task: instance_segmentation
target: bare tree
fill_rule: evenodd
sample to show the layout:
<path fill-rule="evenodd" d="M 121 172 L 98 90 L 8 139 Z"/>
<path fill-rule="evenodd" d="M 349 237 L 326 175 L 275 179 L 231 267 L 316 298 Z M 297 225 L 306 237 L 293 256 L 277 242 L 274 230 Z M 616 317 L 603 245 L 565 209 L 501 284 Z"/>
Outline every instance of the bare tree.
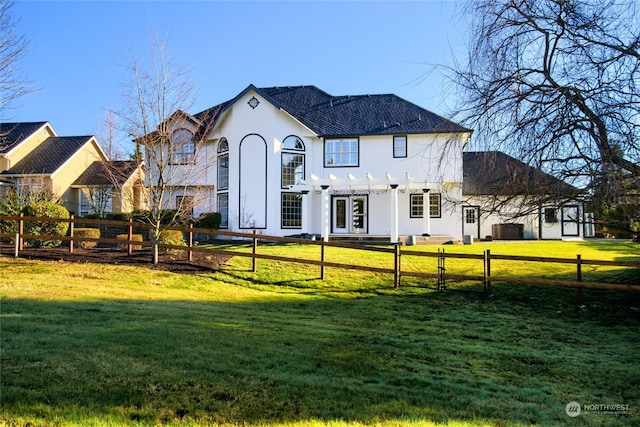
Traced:
<path fill-rule="evenodd" d="M 191 218 L 194 207 L 205 198 L 201 184 L 207 162 L 197 163 L 196 150 L 199 136 L 206 137 L 207 133 L 198 120 L 186 113 L 191 105 L 194 97 L 194 91 L 187 71 L 174 64 L 169 54 L 166 38 L 153 44 L 148 62 L 141 61 L 140 56 L 133 53 L 127 56 L 126 70 L 129 76 L 124 84 L 125 110 L 118 115 L 136 144 L 137 150 L 144 161 L 148 214 L 145 219 L 151 225 L 151 237 L 154 263 L 158 263 L 158 244 L 162 226 L 168 224 L 175 225 Z"/>
<path fill-rule="evenodd" d="M 472 20 L 471 43 L 468 60 L 453 67 L 454 80 L 463 90 L 459 109 L 463 123 L 475 130 L 475 140 L 481 150 L 500 150 L 582 189 L 587 194 L 612 202 L 634 191 L 640 179 L 640 23 L 638 5 L 633 0 L 607 0 L 600 2 L 584 0 L 470 0 L 465 7 Z"/>
<path fill-rule="evenodd" d="M 31 83 L 20 70 L 18 66 L 18 62 L 25 53 L 28 46 L 28 41 L 25 36 L 18 33 L 16 27 L 18 21 L 13 16 L 12 11 L 15 1 L 9 0 L 0 0 L 0 114 L 4 112 L 10 105 L 16 99 L 32 90 Z"/>

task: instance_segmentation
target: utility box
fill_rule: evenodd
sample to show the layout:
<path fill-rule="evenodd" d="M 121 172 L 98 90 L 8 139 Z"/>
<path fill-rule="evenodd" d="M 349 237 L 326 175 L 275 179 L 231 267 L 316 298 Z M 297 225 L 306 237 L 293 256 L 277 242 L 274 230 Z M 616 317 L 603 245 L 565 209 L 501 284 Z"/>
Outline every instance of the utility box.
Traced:
<path fill-rule="evenodd" d="M 524 240 L 524 224 L 508 223 L 504 223 L 502 224 L 492 224 L 492 240 Z"/>
<path fill-rule="evenodd" d="M 463 235 L 463 244 L 468 245 L 473 243 L 474 239 L 473 235 Z"/>

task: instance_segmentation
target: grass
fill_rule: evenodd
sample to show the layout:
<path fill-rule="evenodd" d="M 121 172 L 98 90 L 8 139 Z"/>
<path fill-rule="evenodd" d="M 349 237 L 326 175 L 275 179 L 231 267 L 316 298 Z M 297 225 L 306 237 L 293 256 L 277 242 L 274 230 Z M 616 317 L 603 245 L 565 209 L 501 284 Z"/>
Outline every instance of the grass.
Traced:
<path fill-rule="evenodd" d="M 64 426 L 177 425 L 339 426 L 524 425 L 628 425 L 640 423 L 640 341 L 640 297 L 628 292 L 585 290 L 586 309 L 575 309 L 573 289 L 496 284 L 494 299 L 473 293 L 439 292 L 412 284 L 393 291 L 391 275 L 328 269 L 325 281 L 320 281 L 315 266 L 258 260 L 258 273 L 250 272 L 250 259 L 235 257 L 220 272 L 195 275 L 176 274 L 147 268 L 60 262 L 44 262 L 0 257 L 0 425 Z M 542 251 L 549 256 L 581 252 L 584 258 L 639 260 L 638 247 L 619 243 L 602 246 L 560 242 L 517 246 L 517 252 Z M 565 414 L 565 405 L 573 400 L 582 404 L 624 404 L 630 407 L 623 415 L 587 413 L 572 419 Z M 260 247 L 260 252 L 314 257 L 319 248 L 277 245 Z M 327 261 L 342 262 L 355 258 L 352 251 L 327 248 Z M 365 262 L 389 267 L 388 254 L 372 253 Z M 514 253 L 516 247 L 492 243 L 492 253 Z M 452 252 L 477 251 L 481 245 L 447 247 Z"/>

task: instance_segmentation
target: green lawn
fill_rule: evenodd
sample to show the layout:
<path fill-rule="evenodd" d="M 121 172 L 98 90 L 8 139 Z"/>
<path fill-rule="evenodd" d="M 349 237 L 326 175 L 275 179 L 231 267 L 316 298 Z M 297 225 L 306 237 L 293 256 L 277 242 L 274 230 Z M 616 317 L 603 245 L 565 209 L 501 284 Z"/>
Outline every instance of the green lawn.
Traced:
<path fill-rule="evenodd" d="M 576 309 L 574 289 L 494 284 L 495 297 L 465 292 L 437 292 L 413 280 L 394 291 L 390 275 L 327 268 L 326 281 L 318 280 L 318 267 L 259 260 L 257 273 L 250 272 L 251 260 L 234 256 L 221 272 L 187 275 L 137 267 L 33 261 L 0 257 L 0 425 L 64 426 L 177 425 L 349 426 L 514 425 L 596 425 L 619 426 L 640 424 L 640 295 L 631 292 L 585 290 L 585 308 Z M 606 259 L 640 260 L 640 245 L 627 243 L 531 242 L 527 244 L 487 244 L 493 253 L 509 253 Z M 623 415 L 584 413 L 572 419 L 564 408 L 573 401 L 586 405 L 630 405 Z M 260 253 L 314 258 L 320 249 L 293 245 L 260 246 Z M 353 262 L 357 252 L 328 247 L 327 261 Z M 393 265 L 386 253 L 374 253 L 356 261 L 386 267 Z M 485 243 L 466 246 L 447 246 L 446 251 L 482 253 Z M 422 258 L 402 256 L 415 269 L 426 269 Z M 604 270 L 593 272 L 601 278 L 620 272 Z M 626 269 L 623 276 L 634 281 L 638 272 Z M 519 275 L 532 267 L 512 267 Z M 472 269 L 473 265 L 454 266 L 450 269 Z"/>

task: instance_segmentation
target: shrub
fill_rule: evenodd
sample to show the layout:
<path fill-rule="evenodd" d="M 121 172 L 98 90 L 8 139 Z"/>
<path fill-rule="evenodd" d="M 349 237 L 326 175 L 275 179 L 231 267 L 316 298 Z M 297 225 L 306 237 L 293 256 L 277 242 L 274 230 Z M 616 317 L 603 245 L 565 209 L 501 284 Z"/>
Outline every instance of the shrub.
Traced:
<path fill-rule="evenodd" d="M 25 216 L 36 217 L 45 217 L 59 219 L 70 219 L 70 214 L 66 208 L 53 202 L 47 201 L 43 201 L 30 204 L 24 208 L 24 212 Z M 66 235 L 69 227 L 69 222 L 39 221 L 34 221 L 32 222 L 25 222 L 25 234 L 42 235 Z M 58 246 L 62 243 L 61 240 L 41 239 L 31 239 L 30 243 L 35 246 Z"/>
<path fill-rule="evenodd" d="M 161 230 L 158 241 L 159 244 L 163 244 L 177 246 L 186 246 L 186 243 L 183 237 L 182 231 L 178 230 Z"/>
<path fill-rule="evenodd" d="M 143 237 L 142 234 L 134 234 L 130 237 L 132 241 L 141 242 L 143 241 Z M 120 234 L 116 235 L 116 240 L 128 240 L 128 234 Z M 127 249 L 127 243 L 122 243 L 124 244 L 119 244 L 117 245 L 118 249 Z M 132 246 L 132 250 L 138 250 L 142 249 L 142 245 L 137 245 L 133 244 Z"/>
<path fill-rule="evenodd" d="M 221 224 L 222 216 L 220 212 L 214 212 L 210 213 L 203 213 L 197 220 L 197 228 L 215 229 L 219 229 Z"/>
<path fill-rule="evenodd" d="M 94 228 L 74 228 L 74 238 L 90 238 L 99 239 L 101 234 L 100 229 Z M 74 241 L 74 246 L 78 246 L 85 249 L 95 248 L 97 246 L 97 242 L 93 241 Z"/>

